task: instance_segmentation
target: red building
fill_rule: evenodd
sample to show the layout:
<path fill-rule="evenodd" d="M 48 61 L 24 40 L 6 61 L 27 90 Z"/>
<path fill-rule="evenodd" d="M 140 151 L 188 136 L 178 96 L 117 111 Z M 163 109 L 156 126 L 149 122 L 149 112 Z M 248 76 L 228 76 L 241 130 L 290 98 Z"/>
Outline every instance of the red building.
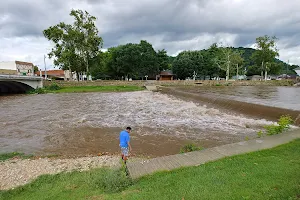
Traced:
<path fill-rule="evenodd" d="M 157 80 L 163 81 L 174 80 L 175 75 L 171 72 L 173 71 L 167 70 L 163 70 L 165 71 L 161 71 L 159 75 L 156 76 L 156 80 Z"/>

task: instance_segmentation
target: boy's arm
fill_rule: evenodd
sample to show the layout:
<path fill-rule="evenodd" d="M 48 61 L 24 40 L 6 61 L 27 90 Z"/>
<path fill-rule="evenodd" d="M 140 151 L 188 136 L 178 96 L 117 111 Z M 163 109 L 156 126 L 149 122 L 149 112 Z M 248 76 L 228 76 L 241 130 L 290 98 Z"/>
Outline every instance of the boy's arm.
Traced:
<path fill-rule="evenodd" d="M 127 143 L 129 148 L 129 151 L 133 151 L 132 150 L 129 140 Z"/>
<path fill-rule="evenodd" d="M 132 149 L 130 143 L 130 136 L 128 134 L 127 138 L 127 142 L 129 149 L 130 152 Z"/>

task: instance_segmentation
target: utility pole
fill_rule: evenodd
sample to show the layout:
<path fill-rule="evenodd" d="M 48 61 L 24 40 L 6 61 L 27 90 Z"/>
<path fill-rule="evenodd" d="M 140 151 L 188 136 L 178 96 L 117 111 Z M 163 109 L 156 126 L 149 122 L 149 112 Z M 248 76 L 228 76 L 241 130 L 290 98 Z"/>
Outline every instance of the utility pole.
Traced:
<path fill-rule="evenodd" d="M 238 80 L 239 74 L 239 64 L 236 64 L 237 68 L 237 72 L 236 79 L 238 82 L 239 78 Z"/>
<path fill-rule="evenodd" d="M 47 80 L 47 74 L 46 61 L 46 55 L 44 55 L 44 59 L 45 71 L 45 80 Z"/>
<path fill-rule="evenodd" d="M 194 82 L 196 79 L 197 73 L 194 71 L 193 78 Z"/>
<path fill-rule="evenodd" d="M 286 78 L 287 80 L 288 71 L 289 61 L 288 59 L 288 63 L 286 67 Z"/>

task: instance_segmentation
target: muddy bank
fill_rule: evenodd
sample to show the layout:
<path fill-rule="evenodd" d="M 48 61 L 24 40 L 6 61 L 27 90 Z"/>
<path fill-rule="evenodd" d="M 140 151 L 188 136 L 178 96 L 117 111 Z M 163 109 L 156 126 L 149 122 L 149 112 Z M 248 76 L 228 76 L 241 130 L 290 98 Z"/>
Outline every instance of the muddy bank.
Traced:
<path fill-rule="evenodd" d="M 202 137 L 196 137 L 190 136 L 185 133 L 181 136 L 171 135 L 163 130 L 159 131 L 155 129 L 134 127 L 131 136 L 131 144 L 133 148 L 131 155 L 141 157 L 153 157 L 171 155 L 179 153 L 181 147 L 187 144 L 193 143 L 202 147 L 207 148 L 244 140 L 247 137 L 254 138 L 255 134 L 251 135 L 237 134 L 225 134 L 211 133 L 203 134 Z M 79 128 L 66 133 L 49 136 L 45 137 L 45 147 L 40 154 L 54 154 L 62 156 L 73 157 L 74 155 L 78 156 L 95 155 L 119 155 L 119 128 L 90 128 L 87 127 L 83 128 Z M 200 130 L 193 130 L 196 133 Z"/>
<path fill-rule="evenodd" d="M 228 98 L 228 96 L 213 92 L 214 88 L 209 89 L 209 88 L 187 87 L 162 87 L 161 92 L 165 94 L 172 95 L 187 101 L 192 101 L 196 103 L 206 104 L 209 107 L 217 108 L 225 112 L 233 114 L 242 114 L 245 116 L 257 119 L 265 119 L 273 121 L 277 121 L 282 115 L 290 115 L 295 122 L 295 126 L 300 124 L 300 110 L 286 109 L 277 107 L 258 104 L 239 101 L 234 99 L 233 94 L 230 94 L 232 98 Z M 300 103 L 298 108 L 298 104 L 292 107 L 296 109 L 300 109 Z"/>

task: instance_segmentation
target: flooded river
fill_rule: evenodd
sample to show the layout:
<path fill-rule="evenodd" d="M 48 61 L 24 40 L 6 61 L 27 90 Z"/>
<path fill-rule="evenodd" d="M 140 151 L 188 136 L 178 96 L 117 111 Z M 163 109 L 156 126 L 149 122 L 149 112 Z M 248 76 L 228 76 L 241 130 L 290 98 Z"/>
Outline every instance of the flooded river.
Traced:
<path fill-rule="evenodd" d="M 277 106 L 288 112 L 295 113 L 300 113 L 300 108 L 295 99 L 300 99 L 300 88 L 287 88 L 267 87 L 263 89 L 259 87 L 228 87 L 224 89 L 216 87 L 208 88 L 178 88 L 174 90 L 186 92 L 184 96 L 173 93 L 171 96 L 168 92 L 154 93 L 146 91 L 122 93 L 93 93 L 28 95 L 0 96 L 0 152 L 18 151 L 27 153 L 73 155 L 81 156 L 103 152 L 118 153 L 118 134 L 124 127 L 129 126 L 133 127 L 132 139 L 133 153 L 139 155 L 159 156 L 178 153 L 180 148 L 183 144 L 193 142 L 204 147 L 210 147 L 245 140 L 245 138 L 252 138 L 256 136 L 256 132 L 265 125 L 272 123 L 272 118 L 261 116 L 252 116 L 237 109 L 226 109 L 217 102 L 206 103 L 203 99 L 190 98 L 192 93 L 199 96 L 211 95 L 228 102 L 232 99 L 242 102 L 248 102 L 265 105 Z"/>

